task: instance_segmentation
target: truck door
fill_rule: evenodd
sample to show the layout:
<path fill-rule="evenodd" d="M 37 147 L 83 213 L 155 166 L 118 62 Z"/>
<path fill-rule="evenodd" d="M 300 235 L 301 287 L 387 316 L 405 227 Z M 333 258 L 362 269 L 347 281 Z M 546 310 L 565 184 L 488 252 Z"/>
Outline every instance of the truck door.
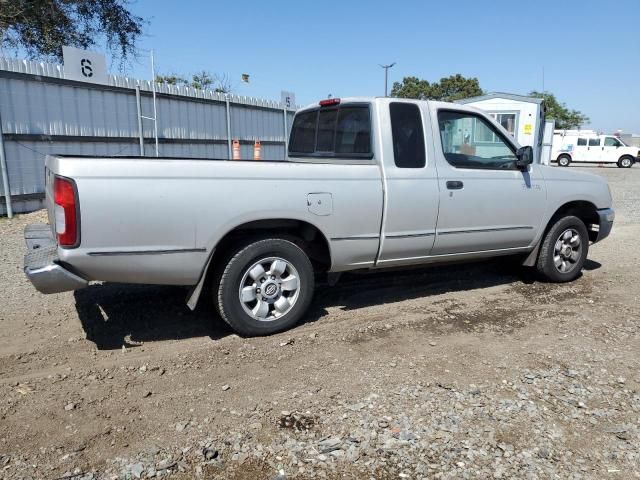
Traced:
<path fill-rule="evenodd" d="M 540 226 L 546 205 L 546 189 L 544 180 L 539 172 L 540 164 L 532 164 L 525 173 L 515 168 L 516 148 L 502 131 L 481 114 L 471 111 L 432 106 L 431 114 L 439 180 L 440 204 L 435 244 L 432 251 L 432 255 L 443 255 L 494 250 L 515 249 L 530 246 Z"/>
<path fill-rule="evenodd" d="M 378 102 L 379 113 L 383 125 L 391 130 L 391 142 L 383 142 L 383 164 L 385 180 L 385 205 L 379 254 L 376 264 L 388 265 L 392 264 L 415 263 L 420 259 L 429 255 L 433 246 L 438 209 L 439 194 L 436 168 L 433 159 L 427 153 L 429 149 L 425 139 L 425 132 L 429 124 L 427 107 L 408 102 L 383 100 Z"/>
<path fill-rule="evenodd" d="M 616 138 L 611 136 L 607 136 L 604 138 L 604 142 L 601 148 L 601 153 L 600 162 L 617 162 L 620 155 L 619 154 L 618 148 L 622 146 L 622 143 Z"/>
<path fill-rule="evenodd" d="M 573 161 L 586 161 L 589 157 L 589 152 L 588 139 L 585 137 L 578 137 L 576 140 L 574 136 L 575 145 L 570 153 L 571 153 Z"/>
<path fill-rule="evenodd" d="M 601 141 L 600 137 L 590 137 L 588 140 L 588 146 L 585 155 L 585 159 L 579 159 L 580 161 L 593 162 L 600 162 L 602 156 Z"/>

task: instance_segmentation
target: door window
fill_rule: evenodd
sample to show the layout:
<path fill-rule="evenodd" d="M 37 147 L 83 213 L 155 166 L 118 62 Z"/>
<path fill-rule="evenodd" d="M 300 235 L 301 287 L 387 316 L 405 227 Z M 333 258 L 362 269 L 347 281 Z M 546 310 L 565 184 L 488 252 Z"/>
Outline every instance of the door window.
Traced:
<path fill-rule="evenodd" d="M 516 169 L 516 156 L 514 147 L 495 126 L 481 116 L 469 112 L 445 110 L 439 110 L 438 119 L 442 148 L 445 159 L 453 166 L 457 168 L 488 169 Z"/>
<path fill-rule="evenodd" d="M 389 104 L 390 111 L 391 125 L 395 165 L 400 168 L 420 168 L 424 167 L 426 163 L 424 135 L 420 111 L 417 105 L 410 103 L 393 102 Z"/>
<path fill-rule="evenodd" d="M 590 138 L 588 142 L 588 144 L 590 147 L 593 146 L 600 146 L 600 139 L 598 138 Z"/>
<path fill-rule="evenodd" d="M 615 138 L 613 137 L 605 137 L 605 141 L 604 146 L 615 147 L 617 147 L 622 146 L 621 142 Z"/>

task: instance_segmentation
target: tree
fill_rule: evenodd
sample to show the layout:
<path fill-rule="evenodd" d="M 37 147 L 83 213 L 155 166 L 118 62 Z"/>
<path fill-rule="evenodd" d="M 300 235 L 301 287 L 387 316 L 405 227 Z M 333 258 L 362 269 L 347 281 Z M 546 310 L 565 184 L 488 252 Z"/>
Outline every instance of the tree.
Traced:
<path fill-rule="evenodd" d="M 164 75 L 158 74 L 155 78 L 156 83 L 162 83 L 170 85 L 189 85 L 188 80 L 176 74 L 168 74 Z"/>
<path fill-rule="evenodd" d="M 394 82 L 391 92 L 392 97 L 406 98 L 419 99 L 423 100 L 431 98 L 431 85 L 427 80 L 423 80 L 413 76 L 408 77 L 404 77 L 402 82 Z"/>
<path fill-rule="evenodd" d="M 545 107 L 545 116 L 549 119 L 555 119 L 556 123 L 556 128 L 561 129 L 570 129 L 579 128 L 590 121 L 589 117 L 588 117 L 581 112 L 576 110 L 570 109 L 565 104 L 558 101 L 554 95 L 548 92 L 543 92 L 533 91 L 528 94 L 532 97 L 540 98 L 544 99 Z"/>
<path fill-rule="evenodd" d="M 123 60 L 135 53 L 135 44 L 142 31 L 144 20 L 140 17 L 133 15 L 127 8 L 128 0 L 0 0 L 0 46 L 15 50 L 24 50 L 29 58 L 50 58 L 62 61 L 62 47 L 66 45 L 86 49 L 103 41 L 114 56 Z"/>
<path fill-rule="evenodd" d="M 213 90 L 218 93 L 231 93 L 232 88 L 230 80 L 226 74 L 212 74 L 204 70 L 192 75 L 190 81 L 175 73 L 163 75 L 156 75 L 156 82 L 171 85 L 182 85 L 189 86 L 196 89 L 203 90 Z"/>
<path fill-rule="evenodd" d="M 465 98 L 482 95 L 483 91 L 480 87 L 479 82 L 477 78 L 467 78 L 459 74 L 441 78 L 439 82 L 430 83 L 426 80 L 420 79 L 416 77 L 405 77 L 402 82 L 394 82 L 390 96 L 404 98 L 427 99 L 445 101 L 453 101 Z"/>

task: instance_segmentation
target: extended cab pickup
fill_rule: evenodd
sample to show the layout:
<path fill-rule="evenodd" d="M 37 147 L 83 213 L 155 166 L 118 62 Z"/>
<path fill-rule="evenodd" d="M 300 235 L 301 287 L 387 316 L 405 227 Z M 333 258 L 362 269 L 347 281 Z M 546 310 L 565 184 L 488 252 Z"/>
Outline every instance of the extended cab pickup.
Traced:
<path fill-rule="evenodd" d="M 608 184 L 598 176 L 533 163 L 531 147 L 519 147 L 508 133 L 484 112 L 464 105 L 386 98 L 327 99 L 296 112 L 286 162 L 151 158 L 115 158 L 51 156 L 46 159 L 47 199 L 50 225 L 31 225 L 24 231 L 28 249 L 24 271 L 39 292 L 51 293 L 82 288 L 92 281 L 182 285 L 192 287 L 187 303 L 194 309 L 202 292 L 214 299 L 221 317 L 242 335 L 264 335 L 292 327 L 303 317 L 313 295 L 315 274 L 454 261 L 502 255 L 521 255 L 523 265 L 535 267 L 545 279 L 556 282 L 570 281 L 579 276 L 591 244 L 608 236 L 615 218 Z"/>

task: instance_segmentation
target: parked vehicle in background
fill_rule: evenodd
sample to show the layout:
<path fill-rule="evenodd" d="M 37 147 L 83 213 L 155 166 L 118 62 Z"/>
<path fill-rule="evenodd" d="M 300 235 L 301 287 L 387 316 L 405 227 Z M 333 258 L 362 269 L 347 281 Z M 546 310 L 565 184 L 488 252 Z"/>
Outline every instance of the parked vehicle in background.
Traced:
<path fill-rule="evenodd" d="M 304 316 L 313 294 L 316 274 L 518 255 L 550 282 L 567 282 L 579 277 L 591 242 L 600 241 L 609 235 L 614 219 L 610 189 L 603 177 L 534 164 L 532 147 L 520 147 L 509 133 L 484 111 L 460 104 L 385 98 L 327 99 L 296 112 L 286 162 L 153 158 L 120 158 L 49 156 L 46 161 L 47 202 L 50 225 L 29 226 L 24 233 L 29 252 L 25 259 L 25 273 L 40 292 L 51 293 L 82 288 L 92 281 L 182 285 L 194 287 L 187 303 L 194 309 L 201 292 L 212 297 L 222 318 L 243 335 L 264 335 L 290 328 Z"/>
<path fill-rule="evenodd" d="M 573 162 L 596 163 L 615 163 L 621 168 L 629 168 L 636 162 L 640 160 L 640 152 L 637 147 L 630 147 L 618 138 L 612 135 L 600 135 L 593 131 L 581 130 L 556 130 L 554 133 L 552 151 L 552 159 L 557 162 L 559 166 L 567 167 Z"/>

